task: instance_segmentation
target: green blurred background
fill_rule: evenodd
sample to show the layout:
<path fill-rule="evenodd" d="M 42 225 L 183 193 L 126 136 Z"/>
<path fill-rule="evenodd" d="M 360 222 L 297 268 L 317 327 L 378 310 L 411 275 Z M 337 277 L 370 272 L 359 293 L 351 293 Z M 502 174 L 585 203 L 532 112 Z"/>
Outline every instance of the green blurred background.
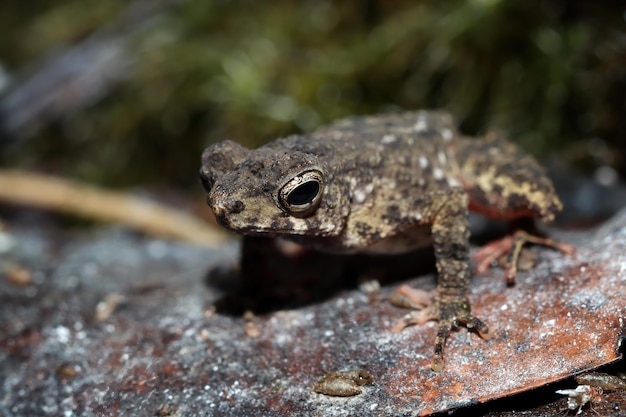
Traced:
<path fill-rule="evenodd" d="M 557 158 L 565 167 L 592 175 L 600 168 L 622 175 L 626 174 L 626 4 L 623 0 L 587 1 L 478 0 L 420 1 L 390 0 L 301 1 L 119 0 L 82 1 L 78 0 L 2 0 L 0 11 L 0 160 L 3 166 L 48 172 L 107 186 L 163 187 L 200 194 L 197 178 L 200 154 L 205 145 L 228 138 L 253 146 L 291 133 L 308 131 L 343 116 L 420 108 L 445 108 L 455 114 L 465 134 L 479 134 L 492 127 L 505 129 L 521 146 L 542 158 Z"/>

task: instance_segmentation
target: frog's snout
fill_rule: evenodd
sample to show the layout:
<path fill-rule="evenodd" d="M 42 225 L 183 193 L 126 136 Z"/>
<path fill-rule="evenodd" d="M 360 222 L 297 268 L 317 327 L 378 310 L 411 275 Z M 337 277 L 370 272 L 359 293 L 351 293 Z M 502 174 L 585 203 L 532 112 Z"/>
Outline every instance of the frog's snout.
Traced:
<path fill-rule="evenodd" d="M 245 204 L 241 201 L 234 198 L 229 197 L 222 199 L 215 199 L 210 196 L 208 200 L 208 204 L 212 209 L 215 215 L 218 219 L 222 219 L 226 216 L 232 214 L 237 214 L 242 212 L 245 208 Z"/>

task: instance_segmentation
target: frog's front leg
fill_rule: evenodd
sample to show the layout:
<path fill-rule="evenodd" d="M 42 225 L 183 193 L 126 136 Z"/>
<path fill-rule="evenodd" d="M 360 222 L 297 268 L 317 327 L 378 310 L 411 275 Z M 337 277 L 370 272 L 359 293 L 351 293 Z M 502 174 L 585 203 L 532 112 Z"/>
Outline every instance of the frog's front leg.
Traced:
<path fill-rule="evenodd" d="M 476 330 L 483 339 L 489 339 L 492 335 L 485 323 L 471 314 L 468 297 L 470 273 L 469 252 L 469 228 L 467 195 L 460 189 L 451 189 L 443 195 L 436 197 L 440 204 L 433 205 L 432 222 L 432 232 L 438 276 L 437 293 L 432 303 L 424 309 L 402 319 L 393 329 L 397 330 L 410 324 L 426 322 L 428 320 L 438 320 L 439 324 L 434 347 L 434 355 L 431 366 L 436 373 L 444 367 L 444 348 L 447 337 L 451 330 L 461 324 Z"/>

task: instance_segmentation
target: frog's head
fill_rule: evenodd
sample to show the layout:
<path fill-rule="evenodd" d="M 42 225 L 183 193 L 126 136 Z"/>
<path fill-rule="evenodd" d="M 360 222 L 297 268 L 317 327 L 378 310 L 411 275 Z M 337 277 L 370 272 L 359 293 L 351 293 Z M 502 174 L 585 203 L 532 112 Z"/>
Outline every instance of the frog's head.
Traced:
<path fill-rule="evenodd" d="M 203 153 L 200 174 L 203 186 L 208 194 L 208 203 L 220 224 L 233 231 L 247 235 L 274 236 L 335 236 L 342 232 L 349 211 L 347 196 L 335 182 L 333 177 L 314 154 L 294 150 L 287 147 L 262 147 L 252 151 L 228 140 L 207 148 Z"/>

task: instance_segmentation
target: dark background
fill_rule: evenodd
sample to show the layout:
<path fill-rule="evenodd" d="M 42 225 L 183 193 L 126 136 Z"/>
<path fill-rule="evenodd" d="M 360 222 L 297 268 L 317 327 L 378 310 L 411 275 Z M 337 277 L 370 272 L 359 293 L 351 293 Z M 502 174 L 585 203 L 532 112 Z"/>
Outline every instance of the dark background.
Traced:
<path fill-rule="evenodd" d="M 3 0 L 0 12 L 0 161 L 3 166 L 56 174 L 109 187 L 156 187 L 200 197 L 197 175 L 201 150 L 211 143 L 229 138 L 253 146 L 295 132 L 306 132 L 340 117 L 405 109 L 444 108 L 456 115 L 465 134 L 480 134 L 492 127 L 504 129 L 526 150 L 569 171 L 582 173 L 610 186 L 626 173 L 625 145 L 626 127 L 626 6 L 622 0 L 595 2 L 584 1 L 472 0 L 429 1 L 375 0 L 244 1 L 170 0 L 155 1 Z"/>

